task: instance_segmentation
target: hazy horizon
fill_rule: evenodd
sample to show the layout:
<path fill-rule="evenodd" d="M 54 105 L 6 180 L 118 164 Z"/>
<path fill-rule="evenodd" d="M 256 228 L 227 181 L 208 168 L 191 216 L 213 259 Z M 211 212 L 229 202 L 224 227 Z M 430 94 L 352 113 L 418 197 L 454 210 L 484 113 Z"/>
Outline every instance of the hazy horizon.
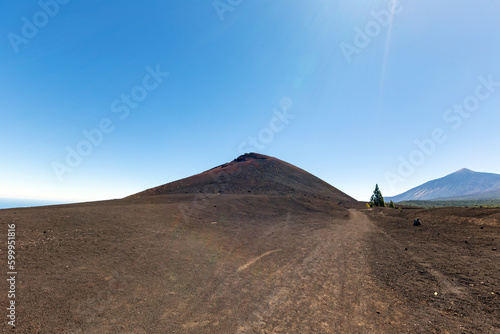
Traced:
<path fill-rule="evenodd" d="M 0 209 L 22 208 L 26 207 L 45 206 L 49 205 L 70 204 L 95 201 L 121 199 L 119 198 L 105 198 L 85 200 L 80 200 L 70 201 L 63 199 L 54 199 L 46 200 L 48 199 L 26 198 L 6 198 L 0 197 Z M 465 169 L 471 170 L 467 168 L 463 168 L 452 173 L 455 173 Z M 367 202 L 368 200 L 364 199 L 356 199 L 360 201 Z M 471 171 L 473 172 L 484 173 L 479 171 Z M 435 179 L 426 181 L 429 182 L 435 180 Z M 132 195 L 134 194 L 128 194 L 125 196 Z M 384 196 L 385 197 L 392 197 L 390 196 Z"/>
<path fill-rule="evenodd" d="M 29 199 L 17 198 L 0 198 L 0 209 L 10 209 L 30 207 L 43 206 L 51 205 L 66 204 L 70 204 L 70 202 L 62 200 L 61 201 L 53 200 L 50 201 L 46 200 Z"/>

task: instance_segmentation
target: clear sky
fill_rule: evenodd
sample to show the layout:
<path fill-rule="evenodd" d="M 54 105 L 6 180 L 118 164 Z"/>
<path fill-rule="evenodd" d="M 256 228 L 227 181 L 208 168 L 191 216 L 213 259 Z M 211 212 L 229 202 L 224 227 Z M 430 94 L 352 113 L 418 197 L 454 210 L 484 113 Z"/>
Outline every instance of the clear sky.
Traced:
<path fill-rule="evenodd" d="M 0 197 L 79 201 L 120 198 L 142 190 L 201 172 L 251 151 L 271 155 L 305 169 L 359 200 L 368 200 L 377 182 L 385 196 L 395 195 L 420 184 L 466 167 L 478 171 L 500 173 L 500 2 L 484 0 L 402 1 L 358 0 L 291 0 L 117 1 L 43 0 L 39 1 L 1 1 L 0 7 Z"/>

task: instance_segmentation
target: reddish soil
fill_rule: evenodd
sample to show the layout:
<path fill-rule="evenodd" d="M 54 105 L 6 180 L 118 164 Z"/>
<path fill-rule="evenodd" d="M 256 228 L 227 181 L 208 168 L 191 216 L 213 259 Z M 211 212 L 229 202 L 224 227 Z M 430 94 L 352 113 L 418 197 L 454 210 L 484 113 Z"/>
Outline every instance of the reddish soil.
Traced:
<path fill-rule="evenodd" d="M 0 210 L 1 244 L 0 268 L 7 274 L 7 224 L 16 223 L 16 330 L 7 325 L 8 283 L 0 284 L 0 309 L 5 311 L 0 327 L 3 333 L 301 333 L 500 333 L 500 257 L 497 251 L 500 239 L 500 209 L 449 209 L 423 210 L 370 209 L 305 171 L 274 158 L 249 154 L 207 172 L 146 191 L 122 200 L 35 208 Z M 413 227 L 413 218 L 421 218 L 423 226 Z"/>
<path fill-rule="evenodd" d="M 497 250 L 500 243 L 500 209 L 476 208 L 442 208 L 433 210 L 415 209 L 376 209 L 366 211 L 378 227 L 380 233 L 371 236 L 372 244 L 371 261 L 377 284 L 391 289 L 396 296 L 413 310 L 409 317 L 414 332 L 473 333 L 500 333 L 500 255 Z M 416 217 L 420 219 L 422 226 L 413 226 L 413 221 Z"/>
<path fill-rule="evenodd" d="M 177 194 L 193 194 L 197 193 L 206 195 L 213 194 L 242 194 L 284 196 L 311 196 L 329 199 L 336 199 L 343 202 L 356 202 L 356 200 L 313 175 L 297 167 L 276 158 L 256 153 L 247 153 L 230 162 L 196 175 L 144 191 L 130 197 L 141 197 L 154 195 Z"/>
<path fill-rule="evenodd" d="M 497 249 L 500 238 L 499 210 L 480 209 L 446 210 L 377 210 L 346 209 L 333 200 L 294 196 L 219 195 L 205 199 L 203 207 L 195 208 L 192 195 L 166 195 L 74 205 L 20 209 L 0 210 L 0 221 L 4 241 L 8 223 L 15 221 L 17 228 L 18 281 L 17 285 L 17 333 L 499 333 L 500 329 L 500 261 Z M 411 221 L 418 216 L 424 225 L 415 228 Z M 6 310 L 7 297 L 1 297 L 0 308 Z M 0 296 L 6 296 L 7 284 L 1 284 Z M 11 332 L 4 317 L 2 332 Z M 1 268 L 6 268 L 5 252 L 0 261 Z"/>

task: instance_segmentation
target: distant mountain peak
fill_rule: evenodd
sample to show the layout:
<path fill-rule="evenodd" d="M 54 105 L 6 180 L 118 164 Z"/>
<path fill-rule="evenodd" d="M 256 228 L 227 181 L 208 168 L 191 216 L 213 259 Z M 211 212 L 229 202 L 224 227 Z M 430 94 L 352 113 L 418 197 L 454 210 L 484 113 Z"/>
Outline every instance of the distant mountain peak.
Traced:
<path fill-rule="evenodd" d="M 467 168 L 463 168 L 459 170 L 455 173 L 475 173 L 475 172 Z"/>
<path fill-rule="evenodd" d="M 444 177 L 430 181 L 409 190 L 397 196 L 386 198 L 398 202 L 412 200 L 417 200 L 472 199 L 500 199 L 500 174 L 485 173 L 473 171 L 467 168 L 463 168 L 455 172 Z"/>

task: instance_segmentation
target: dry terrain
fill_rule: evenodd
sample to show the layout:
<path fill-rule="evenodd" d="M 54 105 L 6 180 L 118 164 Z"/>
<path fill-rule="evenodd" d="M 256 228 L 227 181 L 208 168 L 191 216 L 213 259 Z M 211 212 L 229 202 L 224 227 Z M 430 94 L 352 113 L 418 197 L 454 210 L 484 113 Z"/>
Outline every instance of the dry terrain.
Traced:
<path fill-rule="evenodd" d="M 1 326 L 2 332 L 41 333 L 364 333 L 500 333 L 500 257 L 497 250 L 500 239 L 500 209 L 370 209 L 339 190 L 299 168 L 272 157 L 251 153 L 200 174 L 153 188 L 120 200 L 47 207 L 0 210 L 2 242 L 0 267 L 8 271 L 6 250 L 8 225 L 16 224 L 16 330 L 7 325 L 8 281 L 0 285 L 0 307 L 5 313 Z M 413 219 L 419 217 L 423 226 L 413 227 Z"/>
<path fill-rule="evenodd" d="M 480 209 L 395 210 L 387 209 L 369 210 L 352 202 L 350 208 L 338 204 L 337 200 L 311 197 L 221 194 L 205 198 L 202 205 L 193 202 L 193 195 L 175 194 L 63 206 L 0 210 L 0 222 L 4 241 L 8 223 L 15 222 L 17 226 L 17 333 L 500 333 L 500 257 L 497 249 L 500 238 L 500 210 Z M 0 286 L 1 308 L 6 309 L 6 283 Z M 1 267 L 6 269 L 5 242 L 2 242 Z M 423 226 L 414 227 L 411 222 L 417 216 L 423 221 Z M 4 319 L 2 332 L 12 332 Z"/>

